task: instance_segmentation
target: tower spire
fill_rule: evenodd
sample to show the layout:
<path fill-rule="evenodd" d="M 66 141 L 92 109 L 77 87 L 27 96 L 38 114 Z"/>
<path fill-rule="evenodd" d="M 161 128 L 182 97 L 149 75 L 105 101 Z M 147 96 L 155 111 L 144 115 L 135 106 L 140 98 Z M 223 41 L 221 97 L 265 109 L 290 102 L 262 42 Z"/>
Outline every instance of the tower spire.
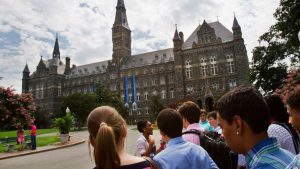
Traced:
<path fill-rule="evenodd" d="M 232 29 L 236 28 L 240 28 L 240 26 L 236 18 L 235 13 L 234 14 L 234 19 Z"/>
<path fill-rule="evenodd" d="M 53 60 L 55 58 L 59 58 L 60 60 L 60 53 L 58 41 L 58 36 L 56 32 L 56 38 L 53 52 Z"/>
<path fill-rule="evenodd" d="M 116 8 L 116 14 L 115 19 L 114 26 L 122 26 L 130 30 L 130 28 L 129 28 L 127 19 L 126 10 L 124 2 L 124 0 L 118 0 Z"/>
<path fill-rule="evenodd" d="M 233 38 L 236 39 L 241 39 L 242 37 L 242 33 L 241 28 L 236 18 L 235 13 L 234 12 L 234 19 L 232 28 L 233 34 Z"/>
<path fill-rule="evenodd" d="M 173 39 L 173 41 L 176 40 L 180 40 L 181 39 L 178 33 L 177 28 L 177 24 L 175 24 L 175 31 Z"/>

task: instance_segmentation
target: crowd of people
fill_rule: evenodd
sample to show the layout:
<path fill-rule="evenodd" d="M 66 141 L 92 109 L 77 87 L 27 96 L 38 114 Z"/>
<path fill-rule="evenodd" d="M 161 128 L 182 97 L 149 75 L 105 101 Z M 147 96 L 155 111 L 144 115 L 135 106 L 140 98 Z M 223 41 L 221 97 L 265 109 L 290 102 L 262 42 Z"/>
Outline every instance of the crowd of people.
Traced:
<path fill-rule="evenodd" d="M 300 88 L 296 89 L 288 95 L 284 103 L 279 96 L 274 95 L 264 98 L 259 91 L 252 87 L 244 86 L 240 86 L 230 91 L 221 97 L 216 103 L 213 111 L 209 112 L 200 109 L 198 105 L 192 101 L 188 101 L 178 106 L 176 110 L 169 108 L 163 109 L 158 115 L 156 121 L 161 137 L 160 145 L 157 149 L 155 143 L 153 136 L 153 129 L 152 124 L 148 121 L 138 121 L 137 126 L 138 130 L 141 134 L 137 141 L 136 153 L 133 155 L 126 153 L 124 145 L 127 134 L 127 126 L 125 121 L 121 116 L 114 108 L 107 106 L 102 106 L 95 109 L 91 112 L 87 119 L 90 145 L 93 147 L 93 155 L 95 162 L 95 169 L 174 169 L 190 169 L 205 168 L 203 169 L 225 168 L 219 165 L 201 145 L 201 139 L 198 135 L 191 133 L 183 134 L 183 131 L 198 131 L 199 133 L 214 132 L 224 139 L 226 144 L 238 157 L 236 168 L 243 168 L 251 169 L 262 168 L 273 169 L 292 168 L 300 168 L 300 143 L 299 139 L 300 127 Z"/>

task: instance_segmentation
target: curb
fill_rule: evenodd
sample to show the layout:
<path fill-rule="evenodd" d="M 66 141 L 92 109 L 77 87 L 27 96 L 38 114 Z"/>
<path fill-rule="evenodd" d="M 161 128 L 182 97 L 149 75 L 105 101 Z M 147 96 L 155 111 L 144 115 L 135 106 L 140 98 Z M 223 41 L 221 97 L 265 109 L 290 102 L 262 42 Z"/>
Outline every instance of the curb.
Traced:
<path fill-rule="evenodd" d="M 74 143 L 58 145 L 57 146 L 53 145 L 47 145 L 49 146 L 48 149 L 46 145 L 45 149 L 37 150 L 26 152 L 22 152 L 18 154 L 10 154 L 6 156 L 0 157 L 0 160 L 12 158 L 22 156 L 33 154 L 35 154 L 43 152 L 55 150 L 64 148 L 73 146 L 84 143 L 86 140 L 82 138 L 76 136 L 70 135 L 71 137 L 79 139 L 79 141 L 74 142 Z"/>

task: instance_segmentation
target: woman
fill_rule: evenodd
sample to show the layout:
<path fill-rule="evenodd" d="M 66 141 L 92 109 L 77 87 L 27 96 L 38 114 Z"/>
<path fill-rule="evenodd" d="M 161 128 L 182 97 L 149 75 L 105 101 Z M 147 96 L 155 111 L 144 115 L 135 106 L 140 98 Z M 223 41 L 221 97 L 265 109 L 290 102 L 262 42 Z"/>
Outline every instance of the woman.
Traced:
<path fill-rule="evenodd" d="M 127 128 L 126 123 L 120 115 L 114 108 L 107 106 L 102 106 L 94 109 L 89 115 L 87 121 L 88 125 L 89 137 L 89 143 L 95 148 L 93 153 L 96 166 L 94 169 L 150 169 L 150 163 L 144 159 L 140 157 L 132 156 L 125 152 L 124 148 L 124 143 L 126 138 L 127 132 Z"/>
<path fill-rule="evenodd" d="M 23 144 L 25 139 L 24 134 L 24 130 L 22 126 L 19 126 L 17 130 L 17 136 L 19 147 L 19 151 L 22 151 L 23 149 Z"/>
<path fill-rule="evenodd" d="M 300 147 L 300 143 L 298 135 L 296 132 L 289 123 L 288 120 L 289 120 L 289 116 L 279 95 L 271 95 L 265 99 L 269 107 L 271 115 L 272 120 L 272 124 L 268 127 L 268 133 L 269 137 L 275 137 L 280 145 L 280 147 L 289 151 L 295 154 L 298 154 L 299 152 Z"/>

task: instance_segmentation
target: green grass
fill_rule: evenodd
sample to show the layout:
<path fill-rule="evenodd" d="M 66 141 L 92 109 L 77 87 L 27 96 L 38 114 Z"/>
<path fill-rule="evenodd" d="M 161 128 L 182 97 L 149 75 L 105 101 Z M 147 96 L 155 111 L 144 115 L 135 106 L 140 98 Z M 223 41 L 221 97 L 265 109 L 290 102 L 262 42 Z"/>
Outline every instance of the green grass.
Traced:
<path fill-rule="evenodd" d="M 0 138 L 11 137 L 17 137 L 16 132 L 16 130 L 12 130 L 14 131 L 1 131 L 0 134 Z M 50 133 L 58 133 L 58 129 L 52 128 L 50 129 L 37 129 L 37 135 L 45 134 Z M 31 130 L 25 130 L 25 135 L 29 135 L 29 131 Z"/>
<path fill-rule="evenodd" d="M 37 147 L 41 147 L 44 146 L 57 142 L 61 141 L 60 140 L 59 136 L 47 136 L 45 137 L 37 137 Z M 0 144 L 0 152 L 4 152 L 5 148 L 3 144 Z M 14 142 L 15 148 L 15 150 L 18 150 L 19 146 L 16 142 Z"/>

